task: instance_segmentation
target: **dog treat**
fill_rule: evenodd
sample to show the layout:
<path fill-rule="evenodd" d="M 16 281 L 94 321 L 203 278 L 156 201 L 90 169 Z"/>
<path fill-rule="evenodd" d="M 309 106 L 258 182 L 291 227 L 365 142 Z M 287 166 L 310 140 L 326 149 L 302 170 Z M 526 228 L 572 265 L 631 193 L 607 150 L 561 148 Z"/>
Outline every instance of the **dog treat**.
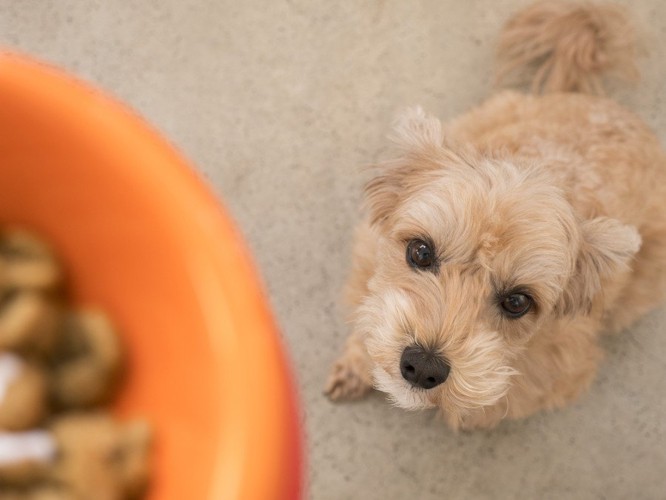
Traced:
<path fill-rule="evenodd" d="M 0 349 L 9 349 L 27 354 L 38 354 L 45 355 L 53 349 L 56 342 L 61 315 L 60 307 L 47 296 L 37 291 L 15 288 L 9 288 L 0 300 Z"/>
<path fill-rule="evenodd" d="M 11 352 L 0 352 L 0 431 L 14 431 L 28 429 L 37 425 L 45 417 L 47 410 L 47 385 L 44 371 Z"/>
<path fill-rule="evenodd" d="M 70 492 L 73 498 L 85 498 L 92 492 L 100 492 L 95 498 L 135 498 L 141 494 L 146 485 L 148 476 L 147 457 L 151 436 L 150 429 L 147 423 L 139 420 L 120 424 L 108 415 L 103 413 L 89 412 L 85 413 L 72 413 L 56 420 L 50 428 L 57 444 L 58 458 L 53 467 L 48 470 L 47 475 L 49 480 Z M 83 469 L 86 473 L 80 474 Z"/>
<path fill-rule="evenodd" d="M 98 408 L 110 401 L 118 387 L 123 363 L 121 346 L 113 325 L 102 311 L 90 308 L 76 309 L 67 306 L 61 293 L 63 272 L 49 246 L 27 231 L 12 229 L 0 233 L 0 498 L 22 500 L 134 499 L 140 496 L 148 481 L 148 458 L 151 432 L 148 424 L 141 421 L 120 423 Z"/>
<path fill-rule="evenodd" d="M 61 283 L 62 271 L 53 253 L 47 244 L 29 232 L 19 229 L 12 229 L 4 232 L 0 237 L 0 288 L 13 288 L 47 290 L 56 288 Z"/>
<path fill-rule="evenodd" d="M 107 414 L 99 412 L 72 412 L 55 419 L 48 428 L 27 432 L 4 434 L 0 432 L 0 484 L 5 486 L 12 485 L 16 490 L 29 491 L 37 485 L 42 495 L 49 491 L 65 498 L 105 498 L 112 499 L 137 498 L 144 490 L 149 472 L 147 466 L 151 435 L 148 424 L 142 421 L 136 421 L 120 424 Z"/>
<path fill-rule="evenodd" d="M 0 470 L 2 474 L 1 478 L 10 482 L 21 482 L 27 475 L 23 471 L 54 461 L 56 457 L 56 443 L 51 433 L 41 430 L 33 430 L 24 432 L 0 433 Z"/>
<path fill-rule="evenodd" d="M 105 315 L 99 311 L 91 310 L 79 310 L 68 314 L 63 323 L 62 330 L 62 340 L 56 348 L 51 374 L 51 394 L 54 403 L 61 407 L 86 407 L 103 403 L 107 401 L 116 385 L 121 367 L 121 351 L 115 331 Z"/>
<path fill-rule="evenodd" d="M 5 231 L 0 254 L 5 277 L 12 276 L 11 280 L 5 279 L 3 290 L 4 294 L 0 303 L 0 350 L 10 350 L 26 357 L 41 365 L 49 381 L 49 402 L 60 408 L 89 406 L 105 402 L 110 396 L 117 381 L 121 366 L 121 354 L 117 335 L 103 312 L 92 310 L 65 311 L 60 299 L 51 292 L 62 284 L 58 281 L 62 275 L 46 245 L 24 231 Z"/>

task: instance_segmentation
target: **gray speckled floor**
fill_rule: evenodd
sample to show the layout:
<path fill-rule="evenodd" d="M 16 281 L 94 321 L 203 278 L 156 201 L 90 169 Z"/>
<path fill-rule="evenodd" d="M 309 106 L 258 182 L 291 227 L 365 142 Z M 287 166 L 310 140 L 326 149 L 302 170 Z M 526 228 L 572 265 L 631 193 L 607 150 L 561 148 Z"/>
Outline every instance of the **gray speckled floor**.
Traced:
<path fill-rule="evenodd" d="M 333 406 L 320 395 L 329 364 L 337 354 L 346 332 L 335 305 L 348 265 L 349 244 L 363 178 L 359 168 L 383 154 L 388 123 L 397 109 L 418 103 L 445 118 L 457 115 L 489 94 L 493 43 L 501 22 L 523 2 L 518 0 L 328 1 L 97 0 L 0 0 L 0 43 L 59 64 L 127 101 L 166 134 L 197 166 L 229 206 L 249 240 L 268 287 L 299 378 L 309 445 L 309 497 L 316 500 L 548 498 L 666 499 L 666 309 L 655 312 L 623 336 L 605 339 L 609 355 L 590 394 L 567 410 L 501 426 L 496 432 L 454 436 L 430 414 L 412 414 L 390 407 L 379 394 L 353 405 Z M 655 48 L 643 65 L 644 81 L 637 89 L 621 89 L 612 93 L 646 119 L 666 141 L 666 3 L 659 0 L 627 0 Z"/>

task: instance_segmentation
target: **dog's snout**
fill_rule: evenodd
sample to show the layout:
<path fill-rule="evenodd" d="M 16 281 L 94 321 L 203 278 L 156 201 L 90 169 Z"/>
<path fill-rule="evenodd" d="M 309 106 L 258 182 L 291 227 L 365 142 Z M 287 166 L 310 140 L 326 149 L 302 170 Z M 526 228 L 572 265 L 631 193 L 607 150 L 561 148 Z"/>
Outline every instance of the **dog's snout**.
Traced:
<path fill-rule="evenodd" d="M 404 378 L 413 385 L 425 389 L 431 389 L 443 383 L 448 377 L 450 370 L 449 364 L 442 358 L 418 345 L 413 345 L 404 349 L 401 357 L 400 366 L 401 373 Z"/>

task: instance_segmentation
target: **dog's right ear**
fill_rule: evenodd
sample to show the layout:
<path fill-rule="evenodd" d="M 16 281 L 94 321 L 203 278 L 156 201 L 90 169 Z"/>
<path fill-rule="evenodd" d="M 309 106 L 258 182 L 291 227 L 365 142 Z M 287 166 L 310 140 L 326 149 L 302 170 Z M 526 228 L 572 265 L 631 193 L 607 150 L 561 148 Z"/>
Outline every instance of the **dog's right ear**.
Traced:
<path fill-rule="evenodd" d="M 367 184 L 365 188 L 365 204 L 370 216 L 371 223 L 376 224 L 388 218 L 398 205 L 401 199 L 413 184 L 418 184 L 418 174 L 435 168 L 441 163 L 437 161 L 442 152 L 443 138 L 441 122 L 433 116 L 426 114 L 420 106 L 407 109 L 398 116 L 394 124 L 392 132 L 389 137 L 401 154 L 398 159 L 382 163 L 375 168 L 376 174 Z"/>

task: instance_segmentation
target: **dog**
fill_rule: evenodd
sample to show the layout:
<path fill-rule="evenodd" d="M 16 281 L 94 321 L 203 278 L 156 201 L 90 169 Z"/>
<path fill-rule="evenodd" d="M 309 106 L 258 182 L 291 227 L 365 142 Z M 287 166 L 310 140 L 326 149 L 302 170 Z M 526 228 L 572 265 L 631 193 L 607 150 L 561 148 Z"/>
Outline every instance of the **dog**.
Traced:
<path fill-rule="evenodd" d="M 532 74 L 532 94 L 504 90 L 463 116 L 445 124 L 416 107 L 402 115 L 395 125 L 393 140 L 398 150 L 394 159 L 380 164 L 365 189 L 364 213 L 356 233 L 351 274 L 345 291 L 350 307 L 351 332 L 342 355 L 334 364 L 324 392 L 335 401 L 361 398 L 373 387 L 387 393 L 396 405 L 410 410 L 438 408 L 452 430 L 490 429 L 505 419 L 516 419 L 567 405 L 590 386 L 603 355 L 599 343 L 602 332 L 621 331 L 662 301 L 666 292 L 666 156 L 653 132 L 635 115 L 601 94 L 603 78 L 613 74 L 635 79 L 636 34 L 624 11 L 616 6 L 548 1 L 529 6 L 506 23 L 499 40 L 499 77 Z"/>

